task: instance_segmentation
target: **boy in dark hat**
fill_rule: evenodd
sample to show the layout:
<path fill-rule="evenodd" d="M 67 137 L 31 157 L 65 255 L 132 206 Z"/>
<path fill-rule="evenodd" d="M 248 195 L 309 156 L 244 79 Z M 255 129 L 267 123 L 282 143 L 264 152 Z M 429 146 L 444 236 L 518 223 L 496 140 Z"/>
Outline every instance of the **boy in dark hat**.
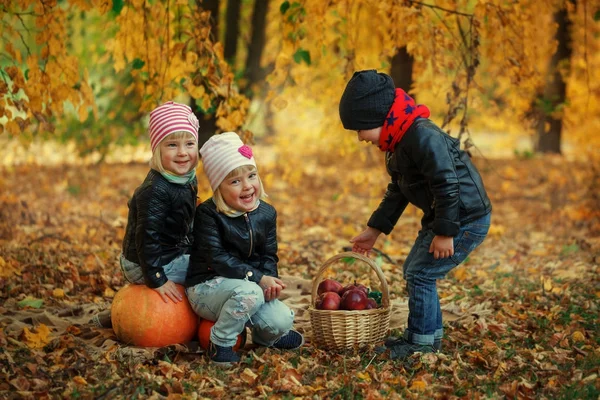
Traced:
<path fill-rule="evenodd" d="M 442 318 L 436 282 L 461 263 L 486 237 L 489 227 L 492 207 L 479 173 L 466 152 L 460 149 L 460 142 L 446 133 L 429 119 L 430 112 L 426 106 L 415 104 L 414 100 L 401 89 L 395 88 L 391 77 L 373 70 L 357 71 L 349 81 L 340 100 L 339 109 L 340 118 L 345 129 L 357 131 L 359 141 L 369 142 L 385 153 L 386 167 L 391 179 L 385 194 L 378 207 L 371 216 L 364 231 L 349 241 L 353 243 L 353 251 L 368 255 L 381 233 L 389 234 L 408 204 L 412 204 L 423 211 L 420 230 L 413 246 L 403 265 L 403 273 L 409 297 L 408 325 L 401 338 L 388 338 L 385 344 L 390 350 L 390 357 L 403 359 L 416 352 L 432 352 L 440 350 L 443 333 Z"/>

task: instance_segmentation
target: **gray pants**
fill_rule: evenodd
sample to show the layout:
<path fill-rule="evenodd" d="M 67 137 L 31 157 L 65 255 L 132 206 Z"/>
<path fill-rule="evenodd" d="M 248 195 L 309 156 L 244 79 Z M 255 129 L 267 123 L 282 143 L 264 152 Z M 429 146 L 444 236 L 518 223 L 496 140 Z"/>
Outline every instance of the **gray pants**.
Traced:
<path fill-rule="evenodd" d="M 168 264 L 163 266 L 164 272 L 168 279 L 177 284 L 184 284 L 189 263 L 189 254 L 185 254 L 176 258 Z M 122 253 L 120 256 L 120 265 L 123 275 L 128 282 L 134 284 L 145 284 L 143 272 L 141 266 L 126 259 Z"/>
<path fill-rule="evenodd" d="M 216 277 L 213 279 L 186 289 L 187 296 L 194 311 L 202 318 L 216 322 L 211 331 L 210 339 L 214 344 L 224 347 L 233 347 L 237 341 L 237 337 L 248 324 L 252 329 L 252 343 L 270 347 L 278 339 L 289 331 L 292 327 L 294 319 L 294 311 L 278 299 L 267 302 L 264 299 L 263 291 L 258 284 L 247 280 Z"/>

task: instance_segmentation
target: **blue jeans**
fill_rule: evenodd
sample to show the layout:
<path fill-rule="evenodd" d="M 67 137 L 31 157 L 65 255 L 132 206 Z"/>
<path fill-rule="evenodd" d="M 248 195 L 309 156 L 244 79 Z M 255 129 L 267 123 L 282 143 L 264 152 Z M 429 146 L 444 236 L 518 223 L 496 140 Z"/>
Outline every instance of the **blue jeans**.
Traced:
<path fill-rule="evenodd" d="M 459 233 L 454 238 L 454 255 L 448 258 L 434 260 L 433 253 L 429 253 L 429 247 L 435 235 L 432 230 L 428 229 L 421 230 L 403 266 L 403 272 L 407 287 L 409 299 L 409 307 L 408 326 L 404 333 L 404 338 L 412 344 L 432 345 L 434 340 L 443 338 L 442 314 L 436 286 L 436 281 L 443 278 L 451 270 L 464 261 L 467 257 L 485 238 L 490 227 L 491 213 L 485 216 L 461 226 Z"/>
<path fill-rule="evenodd" d="M 294 319 L 294 313 L 287 305 L 276 299 L 265 303 L 263 291 L 257 283 L 243 279 L 231 279 L 223 277 L 216 277 L 208 281 L 187 288 L 186 293 L 193 310 L 202 318 L 217 322 L 211 329 L 210 339 L 214 344 L 224 347 L 233 347 L 237 341 L 237 337 L 247 325 L 252 328 L 252 343 L 270 347 L 278 339 L 289 331 L 292 327 Z"/>
<path fill-rule="evenodd" d="M 189 264 L 189 254 L 185 254 L 176 258 L 162 267 L 167 278 L 177 284 L 184 284 Z M 145 284 L 144 275 L 141 266 L 126 259 L 122 253 L 120 256 L 120 265 L 123 275 L 128 282 L 134 284 Z"/>

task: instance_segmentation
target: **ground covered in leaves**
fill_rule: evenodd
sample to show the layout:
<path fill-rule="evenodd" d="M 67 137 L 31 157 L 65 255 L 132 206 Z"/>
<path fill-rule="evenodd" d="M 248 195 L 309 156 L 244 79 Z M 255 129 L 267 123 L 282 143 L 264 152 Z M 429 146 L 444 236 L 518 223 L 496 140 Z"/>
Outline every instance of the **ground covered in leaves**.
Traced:
<path fill-rule="evenodd" d="M 438 285 L 446 320 L 446 336 L 441 354 L 416 355 L 406 361 L 390 361 L 369 347 L 341 353 L 313 347 L 310 325 L 301 327 L 309 341 L 301 350 L 288 352 L 250 347 L 245 350 L 242 364 L 231 370 L 216 369 L 192 346 L 174 346 L 156 349 L 136 349 L 117 342 L 111 331 L 96 329 L 86 324 L 91 314 L 106 307 L 123 283 L 117 261 L 126 221 L 128 197 L 147 173 L 147 166 L 139 163 L 86 166 L 37 167 L 31 166 L 3 167 L 0 181 L 0 397 L 5 398 L 320 398 L 359 399 L 396 398 L 473 399 L 483 398 L 556 399 L 597 399 L 600 394 L 599 276 L 600 242 L 600 177 L 598 169 L 588 164 L 569 162 L 559 156 L 527 159 L 493 160 L 477 159 L 494 207 L 492 228 L 486 242 L 463 264 Z M 284 169 L 285 161 L 276 156 L 260 165 L 269 197 L 279 213 L 280 274 L 310 281 L 325 260 L 343 250 L 351 236 L 361 231 L 372 209 L 376 206 L 387 181 L 380 159 L 338 165 L 314 159 L 295 171 Z M 419 213 L 409 207 L 392 234 L 377 243 L 377 260 L 388 279 L 390 298 L 399 303 L 407 299 L 400 269 L 419 228 Z M 350 275 L 369 276 L 349 268 L 330 273 L 348 280 Z M 202 197 L 208 196 L 207 184 L 200 180 Z"/>

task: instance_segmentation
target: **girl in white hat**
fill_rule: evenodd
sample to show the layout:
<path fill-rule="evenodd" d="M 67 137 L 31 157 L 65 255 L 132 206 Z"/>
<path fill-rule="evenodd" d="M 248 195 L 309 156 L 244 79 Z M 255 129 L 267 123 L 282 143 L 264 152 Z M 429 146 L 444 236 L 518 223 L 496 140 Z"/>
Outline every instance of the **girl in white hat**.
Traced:
<path fill-rule="evenodd" d="M 239 334 L 248 326 L 252 328 L 252 340 L 254 344 L 281 349 L 297 349 L 305 342 L 303 336 L 292 328 L 294 317 L 293 311 L 278 299 L 286 285 L 278 276 L 277 263 L 276 210 L 263 200 L 264 192 L 251 148 L 244 144 L 235 132 L 227 132 L 210 137 L 200 150 L 205 173 L 213 190 L 213 196 L 198 206 L 195 219 L 194 240 L 186 283 L 186 292 L 193 309 L 202 318 L 217 322 L 211 329 L 208 355 L 216 365 L 229 366 L 240 361 L 240 356 L 233 349 Z"/>
<path fill-rule="evenodd" d="M 170 101 L 159 106 L 150 113 L 149 132 L 153 156 L 150 161 L 150 170 L 142 184 L 136 189 L 128 204 L 129 209 L 128 220 L 120 257 L 121 269 L 126 280 L 135 284 L 144 284 L 158 292 L 165 302 L 178 302 L 183 299 L 175 284 L 184 284 L 189 262 L 189 251 L 191 246 L 193 222 L 197 198 L 197 182 L 195 173 L 198 162 L 198 134 L 199 122 L 189 106 Z M 92 322 L 98 327 L 111 328 L 110 309 L 94 316 Z"/>

